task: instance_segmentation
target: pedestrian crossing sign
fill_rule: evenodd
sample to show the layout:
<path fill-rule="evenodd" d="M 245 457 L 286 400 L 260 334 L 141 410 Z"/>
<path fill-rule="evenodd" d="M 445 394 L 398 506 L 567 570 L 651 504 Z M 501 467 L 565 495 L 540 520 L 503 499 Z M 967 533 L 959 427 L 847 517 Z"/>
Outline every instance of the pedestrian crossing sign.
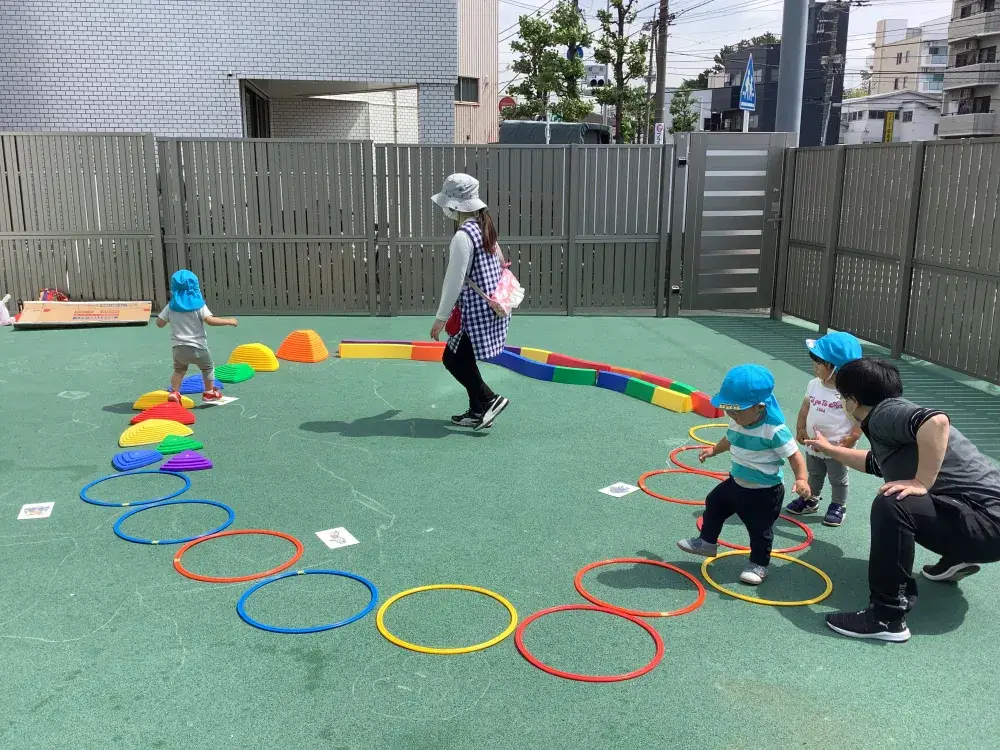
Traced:
<path fill-rule="evenodd" d="M 752 54 L 748 58 L 747 65 L 740 92 L 739 107 L 741 110 L 753 112 L 756 106 L 756 91 L 754 66 Z"/>

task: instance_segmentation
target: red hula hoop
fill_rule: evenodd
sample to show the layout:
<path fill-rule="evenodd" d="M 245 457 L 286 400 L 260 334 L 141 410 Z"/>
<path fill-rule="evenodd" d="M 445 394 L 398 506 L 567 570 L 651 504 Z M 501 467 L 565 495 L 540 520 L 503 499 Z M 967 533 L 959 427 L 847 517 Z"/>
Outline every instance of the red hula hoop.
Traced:
<path fill-rule="evenodd" d="M 652 491 L 646 485 L 646 480 L 651 477 L 666 474 L 672 474 L 676 473 L 691 474 L 687 469 L 659 469 L 647 472 L 640 477 L 637 483 L 640 489 L 649 496 L 665 501 L 684 505 L 701 506 L 705 504 L 703 500 L 696 501 L 665 496 Z M 724 481 L 724 477 L 712 476 L 708 477 L 720 481 Z"/>
<path fill-rule="evenodd" d="M 519 625 L 515 633 L 515 644 L 522 656 L 531 664 L 546 673 L 566 679 L 592 683 L 604 683 L 622 681 L 637 678 L 653 670 L 663 658 L 664 646 L 662 638 L 654 628 L 643 620 L 619 610 L 598 606 L 579 604 L 557 606 L 542 610 L 527 617 Z M 545 615 L 557 612 L 570 610 L 579 611 L 591 611 L 614 615 L 630 621 L 641 627 L 649 633 L 655 643 L 656 651 L 651 661 L 643 667 L 628 673 L 619 675 L 598 676 L 577 674 L 557 669 L 544 664 L 531 654 L 523 643 L 523 634 L 526 627 L 535 620 Z"/>
<path fill-rule="evenodd" d="M 296 538 L 284 533 L 270 530 L 254 529 L 244 529 L 242 530 L 229 530 L 196 539 L 186 544 L 178 550 L 173 560 L 174 569 L 182 575 L 194 580 L 210 583 L 235 583 L 255 580 L 271 576 L 285 570 L 293 565 L 300 559 L 304 552 L 304 548 L 301 542 Z M 292 558 L 271 570 L 251 575 L 235 577 L 218 577 L 206 576 L 188 571 L 181 563 L 181 558 L 188 550 L 197 545 L 210 540 L 228 536 L 243 535 L 246 534 L 266 535 L 282 538 L 292 543 L 295 547 L 296 551 Z"/>
<path fill-rule="evenodd" d="M 798 520 L 792 517 L 780 514 L 779 518 L 789 522 L 799 527 L 805 532 L 806 538 L 804 541 L 796 545 L 782 549 L 772 550 L 773 553 L 785 554 L 800 551 L 808 547 L 814 539 L 814 535 L 809 526 Z M 725 541 L 719 538 L 718 544 L 731 549 L 745 551 L 751 549 L 747 546 L 737 545 Z M 699 516 L 696 522 L 697 529 L 701 531 L 703 524 L 703 517 Z"/>
<path fill-rule="evenodd" d="M 682 452 L 695 450 L 699 451 L 710 446 L 694 445 L 689 446 L 684 446 L 676 448 L 669 453 L 669 459 L 674 465 L 691 473 L 703 475 L 723 480 L 728 477 L 728 472 L 715 472 L 702 468 L 686 465 L 682 463 L 678 460 L 677 455 Z"/>
<path fill-rule="evenodd" d="M 700 581 L 690 573 L 669 563 L 641 558 L 626 557 L 606 560 L 592 563 L 582 568 L 575 576 L 574 584 L 579 594 L 595 605 L 627 614 L 636 617 L 675 617 L 690 613 L 699 608 L 704 602 L 706 598 L 706 590 Z M 626 564 L 624 563 L 645 564 L 652 565 L 668 569 L 681 575 L 689 580 L 695 585 L 697 592 L 696 601 L 680 609 L 666 612 L 640 611 L 626 608 L 602 601 L 588 592 L 583 586 L 582 579 L 586 573 L 598 567 L 613 564 Z"/>

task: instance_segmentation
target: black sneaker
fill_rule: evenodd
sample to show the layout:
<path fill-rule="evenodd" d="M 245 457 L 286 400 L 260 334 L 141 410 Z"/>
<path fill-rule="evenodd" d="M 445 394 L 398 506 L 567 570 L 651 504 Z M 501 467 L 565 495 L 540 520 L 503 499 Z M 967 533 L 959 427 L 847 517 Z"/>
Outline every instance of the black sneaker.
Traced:
<path fill-rule="evenodd" d="M 474 425 L 472 429 L 477 430 L 487 428 L 491 426 L 496 418 L 509 404 L 509 400 L 497 394 L 487 407 L 478 424 Z"/>
<path fill-rule="evenodd" d="M 922 571 L 923 576 L 933 581 L 942 582 L 957 582 L 980 571 L 980 566 L 976 564 L 961 562 L 948 558 L 942 557 L 936 564 L 923 566 Z"/>
<path fill-rule="evenodd" d="M 826 617 L 827 625 L 836 632 L 844 636 L 861 639 L 873 639 L 894 642 L 906 642 L 910 637 L 910 632 L 903 617 L 889 621 L 879 619 L 875 614 L 873 609 L 870 607 L 859 612 L 848 612 L 831 614 Z"/>
<path fill-rule="evenodd" d="M 813 497 L 805 498 L 797 497 L 785 507 L 786 512 L 796 515 L 801 515 L 814 513 L 819 509 L 820 498 Z"/>
<path fill-rule="evenodd" d="M 451 421 L 453 425 L 461 427 L 470 427 L 474 428 L 481 422 L 483 414 L 474 413 L 471 409 L 462 415 L 451 416 Z"/>

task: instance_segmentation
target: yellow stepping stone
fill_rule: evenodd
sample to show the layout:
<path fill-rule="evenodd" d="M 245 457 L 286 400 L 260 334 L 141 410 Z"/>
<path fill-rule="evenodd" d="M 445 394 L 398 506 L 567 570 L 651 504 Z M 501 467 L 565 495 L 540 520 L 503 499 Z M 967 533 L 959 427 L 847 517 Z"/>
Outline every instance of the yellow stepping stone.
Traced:
<path fill-rule="evenodd" d="M 228 364 L 249 364 L 256 372 L 272 372 L 279 369 L 279 362 L 273 351 L 268 347 L 260 343 L 251 343 L 238 346 L 229 357 Z"/>
<path fill-rule="evenodd" d="M 188 436 L 193 434 L 193 430 L 183 424 L 171 420 L 149 419 L 129 427 L 122 434 L 119 440 L 120 447 L 131 447 L 149 444 L 160 443 L 167 435 L 182 436 Z"/>
<path fill-rule="evenodd" d="M 133 409 L 143 411 L 147 409 L 167 402 L 168 392 L 164 390 L 158 390 L 149 392 L 141 396 L 133 405 Z M 183 407 L 189 409 L 194 408 L 195 404 L 193 400 L 185 396 L 181 397 Z"/>

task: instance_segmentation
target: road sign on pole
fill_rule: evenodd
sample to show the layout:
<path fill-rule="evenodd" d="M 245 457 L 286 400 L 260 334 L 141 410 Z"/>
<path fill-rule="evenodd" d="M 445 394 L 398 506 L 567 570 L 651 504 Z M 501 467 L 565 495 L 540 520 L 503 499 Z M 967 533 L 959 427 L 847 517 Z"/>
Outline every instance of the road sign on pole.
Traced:
<path fill-rule="evenodd" d="M 748 56 L 747 64 L 740 92 L 739 107 L 743 112 L 743 133 L 749 132 L 749 127 L 750 113 L 755 111 L 756 105 L 756 96 L 755 75 L 752 54 Z"/>
<path fill-rule="evenodd" d="M 655 139 L 655 145 L 662 145 L 664 142 L 664 123 L 655 123 L 654 129 Z"/>

